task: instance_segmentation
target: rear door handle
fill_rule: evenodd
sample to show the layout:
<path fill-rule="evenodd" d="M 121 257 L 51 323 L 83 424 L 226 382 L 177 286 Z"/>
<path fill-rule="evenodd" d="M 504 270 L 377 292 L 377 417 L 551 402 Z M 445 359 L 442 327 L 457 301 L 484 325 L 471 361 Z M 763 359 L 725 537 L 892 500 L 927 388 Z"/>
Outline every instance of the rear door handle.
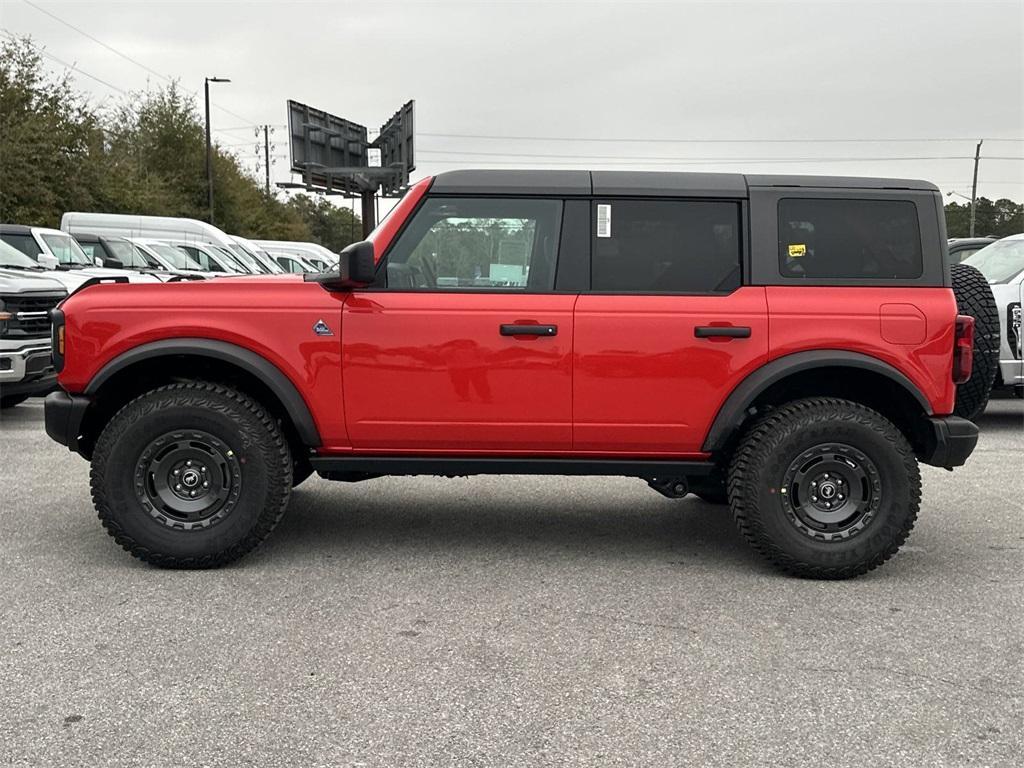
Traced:
<path fill-rule="evenodd" d="M 744 326 L 697 326 L 694 330 L 694 337 L 699 338 L 722 337 L 733 338 L 749 338 L 751 335 L 751 328 Z"/>
<path fill-rule="evenodd" d="M 525 335 L 546 336 L 553 336 L 557 335 L 558 325 L 516 324 L 501 324 L 499 333 L 503 336 L 521 336 Z"/>

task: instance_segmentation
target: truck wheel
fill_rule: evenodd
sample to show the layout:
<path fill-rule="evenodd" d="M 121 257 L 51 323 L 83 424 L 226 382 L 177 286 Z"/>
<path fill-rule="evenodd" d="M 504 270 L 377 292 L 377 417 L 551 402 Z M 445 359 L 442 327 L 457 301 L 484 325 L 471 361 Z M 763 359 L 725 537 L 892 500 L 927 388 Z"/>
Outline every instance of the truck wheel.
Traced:
<path fill-rule="evenodd" d="M 0 409 L 6 409 L 15 407 L 28 399 L 29 395 L 25 394 L 26 395 L 13 395 L 0 397 Z"/>
<path fill-rule="evenodd" d="M 967 264 L 953 264 L 951 268 L 952 284 L 959 314 L 971 315 L 975 320 L 972 375 L 968 381 L 957 386 L 954 414 L 972 420 L 983 412 L 987 404 L 999 364 L 1000 327 L 998 311 L 991 288 L 981 272 Z"/>
<path fill-rule="evenodd" d="M 896 553 L 913 527 L 920 504 L 921 480 L 913 450 L 899 430 L 880 414 L 858 403 L 836 399 L 813 398 L 794 401 L 775 409 L 754 423 L 745 435 L 730 464 L 728 487 L 731 508 L 740 532 L 757 551 L 782 570 L 798 576 L 823 579 L 847 579 L 874 569 Z"/>
<path fill-rule="evenodd" d="M 91 471 L 92 496 L 101 522 L 118 543 L 136 558 L 166 568 L 213 568 L 232 562 L 253 549 L 271 533 L 284 513 L 291 492 L 292 462 L 288 446 L 276 422 L 261 405 L 239 391 L 213 383 L 194 382 L 162 386 L 129 402 L 108 422 L 94 448 Z"/>

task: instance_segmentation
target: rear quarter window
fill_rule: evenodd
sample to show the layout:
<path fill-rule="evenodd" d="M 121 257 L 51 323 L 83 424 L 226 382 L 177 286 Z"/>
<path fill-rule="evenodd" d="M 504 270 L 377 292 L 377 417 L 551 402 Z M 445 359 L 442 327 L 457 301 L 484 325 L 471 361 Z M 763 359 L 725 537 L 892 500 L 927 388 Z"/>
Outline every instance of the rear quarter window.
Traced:
<path fill-rule="evenodd" d="M 781 275 L 786 278 L 895 280 L 916 279 L 923 275 L 923 261 L 917 208 L 914 202 L 894 200 L 783 198 L 778 202 L 779 266 Z"/>

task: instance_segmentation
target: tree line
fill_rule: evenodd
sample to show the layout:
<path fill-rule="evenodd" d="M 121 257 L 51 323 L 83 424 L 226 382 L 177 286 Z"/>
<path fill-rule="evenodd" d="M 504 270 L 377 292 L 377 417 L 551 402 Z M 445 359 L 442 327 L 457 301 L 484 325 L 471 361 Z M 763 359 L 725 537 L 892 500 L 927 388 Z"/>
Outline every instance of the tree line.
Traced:
<path fill-rule="evenodd" d="M 205 159 L 205 127 L 194 99 L 175 83 L 133 94 L 114 104 L 95 107 L 73 87 L 69 73 L 54 74 L 45 67 L 41 50 L 27 37 L 0 42 L 0 222 L 57 227 L 63 212 L 74 210 L 208 219 Z M 214 221 L 224 231 L 249 238 L 314 241 L 336 252 L 361 236 L 361 222 L 350 210 L 336 206 L 323 196 L 297 195 L 283 201 L 244 170 L 236 157 L 215 145 L 212 153 L 215 184 Z"/>

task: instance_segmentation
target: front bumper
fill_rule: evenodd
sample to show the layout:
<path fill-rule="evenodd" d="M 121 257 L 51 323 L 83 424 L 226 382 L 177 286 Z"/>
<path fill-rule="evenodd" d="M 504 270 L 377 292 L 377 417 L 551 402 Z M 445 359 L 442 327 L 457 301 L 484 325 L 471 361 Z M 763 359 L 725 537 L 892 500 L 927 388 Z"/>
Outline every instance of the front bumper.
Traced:
<path fill-rule="evenodd" d="M 61 390 L 50 394 L 44 400 L 44 421 L 47 434 L 50 438 L 74 451 L 78 451 L 82 423 L 87 409 L 91 403 L 90 398 L 78 395 L 72 395 Z"/>
<path fill-rule="evenodd" d="M 925 450 L 918 458 L 926 464 L 950 469 L 964 464 L 973 451 L 977 443 L 979 432 L 978 427 L 972 422 L 956 416 L 928 418 L 932 433 L 927 438 Z"/>
<path fill-rule="evenodd" d="M 50 345 L 48 341 L 42 344 L 33 344 L 17 350 L 0 349 L 0 395 L 7 396 L 26 394 L 43 394 L 53 389 L 56 383 L 56 374 L 51 360 Z"/>

